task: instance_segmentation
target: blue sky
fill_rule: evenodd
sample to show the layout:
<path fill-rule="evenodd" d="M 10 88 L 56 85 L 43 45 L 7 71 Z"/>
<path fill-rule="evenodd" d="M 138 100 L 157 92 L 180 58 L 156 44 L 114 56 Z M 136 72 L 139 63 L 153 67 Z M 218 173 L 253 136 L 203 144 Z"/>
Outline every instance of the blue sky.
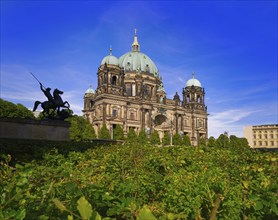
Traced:
<path fill-rule="evenodd" d="M 131 45 L 133 41 L 134 27 L 138 29 L 138 39 L 142 52 L 148 55 L 156 64 L 162 77 L 168 98 L 172 98 L 177 90 L 181 97 L 182 89 L 194 70 L 196 77 L 205 88 L 209 117 L 209 134 L 217 137 L 225 131 L 238 136 L 243 136 L 243 126 L 249 125 L 278 123 L 277 112 L 277 93 L 278 88 L 277 69 L 277 1 L 248 1 L 109 1 L 1 1 L 1 58 L 0 97 L 11 102 L 20 103 L 31 109 L 36 100 L 44 101 L 45 99 L 37 83 L 29 73 L 33 72 L 46 87 L 57 88 L 65 92 L 62 98 L 70 102 L 73 110 L 76 114 L 82 114 L 84 93 L 91 84 L 95 89 L 97 85 L 97 70 L 103 57 L 109 54 L 109 46 L 113 46 L 113 55 L 118 57 L 131 50 Z"/>

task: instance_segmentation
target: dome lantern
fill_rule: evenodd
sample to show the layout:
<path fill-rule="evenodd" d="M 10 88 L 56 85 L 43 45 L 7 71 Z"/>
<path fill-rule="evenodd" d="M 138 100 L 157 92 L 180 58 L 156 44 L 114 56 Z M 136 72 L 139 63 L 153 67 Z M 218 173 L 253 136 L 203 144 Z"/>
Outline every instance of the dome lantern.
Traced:
<path fill-rule="evenodd" d="M 140 46 L 138 42 L 137 35 L 137 31 L 135 28 L 134 41 L 132 45 L 132 52 L 139 52 L 140 50 Z"/>

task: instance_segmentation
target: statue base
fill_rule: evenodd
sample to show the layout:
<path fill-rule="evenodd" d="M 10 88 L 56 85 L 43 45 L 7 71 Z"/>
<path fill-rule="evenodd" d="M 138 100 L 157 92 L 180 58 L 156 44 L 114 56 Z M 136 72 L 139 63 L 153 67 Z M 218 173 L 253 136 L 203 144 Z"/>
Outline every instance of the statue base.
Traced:
<path fill-rule="evenodd" d="M 25 139 L 46 140 L 65 141 L 69 141 L 69 131 L 70 123 L 68 122 L 57 120 L 42 120 L 24 119 L 4 118 L 0 118 L 0 138 L 6 138 Z"/>

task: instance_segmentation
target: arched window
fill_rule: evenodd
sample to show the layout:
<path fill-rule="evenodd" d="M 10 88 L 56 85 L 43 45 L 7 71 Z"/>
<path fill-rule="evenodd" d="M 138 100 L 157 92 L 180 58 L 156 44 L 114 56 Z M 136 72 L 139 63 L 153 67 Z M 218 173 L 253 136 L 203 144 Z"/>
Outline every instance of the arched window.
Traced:
<path fill-rule="evenodd" d="M 112 85 L 116 85 L 117 81 L 117 76 L 112 76 L 111 83 Z"/>

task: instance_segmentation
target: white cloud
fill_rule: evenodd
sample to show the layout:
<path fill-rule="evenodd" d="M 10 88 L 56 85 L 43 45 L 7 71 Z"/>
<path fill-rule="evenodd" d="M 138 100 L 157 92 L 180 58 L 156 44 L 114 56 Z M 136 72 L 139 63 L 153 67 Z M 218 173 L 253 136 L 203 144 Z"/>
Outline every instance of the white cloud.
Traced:
<path fill-rule="evenodd" d="M 230 134 L 237 135 L 235 136 L 242 137 L 243 135 L 243 128 L 244 124 L 241 121 L 249 116 L 254 113 L 258 112 L 258 111 L 246 109 L 231 109 L 233 110 L 228 110 L 220 112 L 215 112 L 210 114 L 208 118 L 208 122 L 209 136 L 213 136 L 217 138 L 220 134 L 222 134 L 226 131 Z"/>

